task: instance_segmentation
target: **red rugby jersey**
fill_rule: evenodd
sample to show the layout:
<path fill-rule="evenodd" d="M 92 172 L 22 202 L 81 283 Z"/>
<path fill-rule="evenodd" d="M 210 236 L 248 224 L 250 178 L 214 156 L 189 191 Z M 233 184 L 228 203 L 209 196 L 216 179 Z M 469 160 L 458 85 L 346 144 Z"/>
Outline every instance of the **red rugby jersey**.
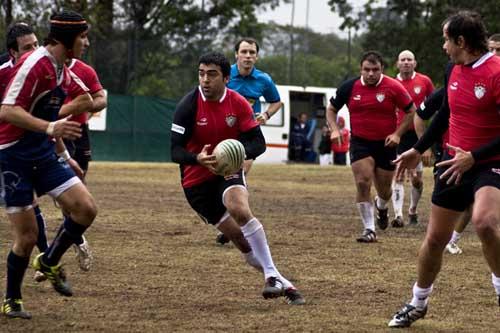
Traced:
<path fill-rule="evenodd" d="M 187 123 L 186 124 L 178 123 L 172 125 L 180 131 L 190 126 L 190 131 L 192 134 L 186 146 L 187 151 L 197 154 L 202 151 L 205 144 L 211 144 L 209 151 L 210 153 L 220 141 L 227 139 L 238 139 L 239 134 L 250 130 L 258 125 L 253 116 L 253 111 L 246 99 L 231 89 L 226 88 L 224 95 L 217 101 L 212 101 L 206 100 L 200 88 L 197 102 L 196 113 L 193 124 Z M 182 171 L 182 186 L 186 188 L 195 186 L 216 176 L 206 168 L 198 164 L 192 165 L 181 165 Z M 178 112 L 191 112 L 188 108 L 176 110 Z"/>
<path fill-rule="evenodd" d="M 411 78 L 406 80 L 402 78 L 400 74 L 397 75 L 397 80 L 405 87 L 416 106 L 420 106 L 429 95 L 433 92 L 434 88 L 433 84 L 430 78 L 422 73 L 414 72 Z M 402 109 L 398 109 L 397 116 L 397 126 L 399 126 L 403 119 L 406 114 Z M 408 129 L 414 130 L 413 121 Z"/>
<path fill-rule="evenodd" d="M 62 66 L 62 74 L 58 77 L 56 71 L 56 62 L 53 56 L 43 46 L 36 50 L 22 57 L 13 69 L 12 77 L 7 87 L 2 104 L 19 106 L 28 112 L 32 112 L 38 100 L 57 87 L 60 87 L 66 93 L 76 96 L 86 92 L 86 88 L 77 83 L 72 77 L 66 66 Z M 6 122 L 0 122 L 0 148 L 4 148 L 13 144 L 22 137 L 25 130 L 17 127 Z"/>
<path fill-rule="evenodd" d="M 449 141 L 452 146 L 457 146 L 467 151 L 471 151 L 491 141 L 500 135 L 500 58 L 487 53 L 471 66 L 461 65 L 455 65 L 448 81 L 447 93 L 450 111 L 449 130 Z M 499 154 L 487 160 L 500 160 Z"/>
<path fill-rule="evenodd" d="M 73 59 L 68 67 L 85 85 L 88 88 L 91 95 L 103 89 L 97 74 L 93 68 L 79 59 Z M 89 113 L 85 112 L 78 115 L 72 116 L 71 115 L 70 120 L 78 122 L 82 124 L 87 123 L 88 119 L 88 114 Z M 65 102 L 66 103 L 70 102 L 76 96 L 68 96 Z"/>
<path fill-rule="evenodd" d="M 351 131 L 352 136 L 358 137 L 369 140 L 384 140 L 389 135 L 395 132 L 397 124 L 396 111 L 397 107 L 407 112 L 413 103 L 411 97 L 401 83 L 392 78 L 382 75 L 380 80 L 376 86 L 368 86 L 364 84 L 362 77 L 345 81 L 338 90 L 335 98 L 329 99 L 334 108 L 339 111 L 345 103 L 348 107 L 350 115 Z"/>
<path fill-rule="evenodd" d="M 0 68 L 0 95 L 2 100 L 9 82 L 12 77 L 14 65 L 13 61 L 12 59 L 7 62 L 1 65 Z"/>

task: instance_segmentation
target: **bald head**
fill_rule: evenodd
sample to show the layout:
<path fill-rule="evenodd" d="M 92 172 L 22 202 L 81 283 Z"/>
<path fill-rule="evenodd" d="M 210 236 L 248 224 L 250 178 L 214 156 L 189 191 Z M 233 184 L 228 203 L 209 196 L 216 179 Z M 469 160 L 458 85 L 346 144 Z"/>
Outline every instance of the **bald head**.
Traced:
<path fill-rule="evenodd" d="M 404 50 L 399 54 L 397 63 L 397 67 L 399 70 L 400 75 L 404 78 L 410 78 L 413 74 L 417 64 L 414 54 L 410 51 L 408 50 Z"/>
<path fill-rule="evenodd" d="M 498 56 L 500 56 L 500 34 L 497 33 L 497 34 L 492 35 L 488 40 L 488 47 L 490 51 Z"/>

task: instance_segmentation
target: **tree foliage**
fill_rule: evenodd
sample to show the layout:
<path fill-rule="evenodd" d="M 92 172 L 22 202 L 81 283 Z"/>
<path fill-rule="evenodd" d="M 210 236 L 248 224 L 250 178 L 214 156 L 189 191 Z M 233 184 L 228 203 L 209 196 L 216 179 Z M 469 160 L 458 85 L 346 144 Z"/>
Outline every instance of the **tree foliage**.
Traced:
<path fill-rule="evenodd" d="M 362 12 L 356 13 L 354 9 L 348 6 L 346 0 L 330 0 L 329 3 L 333 11 L 337 11 L 344 21 L 344 25 L 348 26 L 347 22 L 354 20 L 356 27 L 363 27 L 367 31 L 363 34 L 362 45 L 364 50 L 373 49 L 381 51 L 390 65 L 394 65 L 400 50 L 409 49 L 415 53 L 418 63 L 418 70 L 431 76 L 437 85 L 441 85 L 443 81 L 444 66 L 448 60 L 442 48 L 443 43 L 441 26 L 444 19 L 454 12 L 460 9 L 477 10 L 482 16 L 490 33 L 500 32 L 500 23 L 497 0 L 445 0 L 441 1 L 431 0 L 387 0 L 383 6 L 380 1 L 367 1 Z M 388 70 L 394 74 L 394 66 Z"/>

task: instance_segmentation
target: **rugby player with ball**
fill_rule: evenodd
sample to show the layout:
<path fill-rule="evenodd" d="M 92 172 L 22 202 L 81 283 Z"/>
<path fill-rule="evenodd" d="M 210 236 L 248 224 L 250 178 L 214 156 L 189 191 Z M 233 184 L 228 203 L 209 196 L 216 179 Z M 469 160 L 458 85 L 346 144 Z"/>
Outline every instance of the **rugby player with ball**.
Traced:
<path fill-rule="evenodd" d="M 182 186 L 189 204 L 207 224 L 213 225 L 227 236 L 243 254 L 247 263 L 264 274 L 265 284 L 262 294 L 265 299 L 284 296 L 289 304 L 300 305 L 305 303 L 305 299 L 291 283 L 280 274 L 274 264 L 262 224 L 251 212 L 244 174 L 241 167 L 244 157 L 254 159 L 265 151 L 265 140 L 258 123 L 254 118 L 252 108 L 242 96 L 226 87 L 230 74 L 230 63 L 223 54 L 211 52 L 200 57 L 198 68 L 199 86 L 188 93 L 177 105 L 171 131 L 171 140 L 172 160 L 180 165 Z"/>

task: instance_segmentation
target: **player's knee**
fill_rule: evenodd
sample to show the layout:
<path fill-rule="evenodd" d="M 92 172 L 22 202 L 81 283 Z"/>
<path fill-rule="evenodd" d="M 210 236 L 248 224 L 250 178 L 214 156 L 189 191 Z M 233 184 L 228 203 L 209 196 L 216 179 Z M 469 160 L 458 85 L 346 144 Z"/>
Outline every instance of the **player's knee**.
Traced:
<path fill-rule="evenodd" d="M 425 243 L 431 252 L 442 252 L 449 241 L 451 235 L 449 235 L 442 233 L 428 233 L 425 239 Z"/>
<path fill-rule="evenodd" d="M 94 200 L 91 196 L 87 196 L 89 197 L 79 200 L 75 205 L 71 213 L 73 217 L 75 215 L 79 217 L 79 222 L 86 224 L 91 224 L 97 215 L 97 207 Z"/>
<path fill-rule="evenodd" d="M 252 215 L 251 216 L 251 211 L 245 207 L 239 206 L 235 207 L 232 207 L 230 210 L 228 207 L 228 211 L 231 216 L 240 226 L 245 224 L 251 219 Z"/>
<path fill-rule="evenodd" d="M 492 212 L 482 211 L 484 212 L 478 212 L 477 214 L 473 214 L 472 221 L 474 225 L 479 238 L 482 240 L 487 240 L 493 237 L 498 237 L 500 233 L 500 222 L 498 216 Z"/>
<path fill-rule="evenodd" d="M 370 190 L 370 179 L 368 178 L 361 178 L 356 180 L 356 185 L 358 189 L 361 193 L 369 192 Z"/>

